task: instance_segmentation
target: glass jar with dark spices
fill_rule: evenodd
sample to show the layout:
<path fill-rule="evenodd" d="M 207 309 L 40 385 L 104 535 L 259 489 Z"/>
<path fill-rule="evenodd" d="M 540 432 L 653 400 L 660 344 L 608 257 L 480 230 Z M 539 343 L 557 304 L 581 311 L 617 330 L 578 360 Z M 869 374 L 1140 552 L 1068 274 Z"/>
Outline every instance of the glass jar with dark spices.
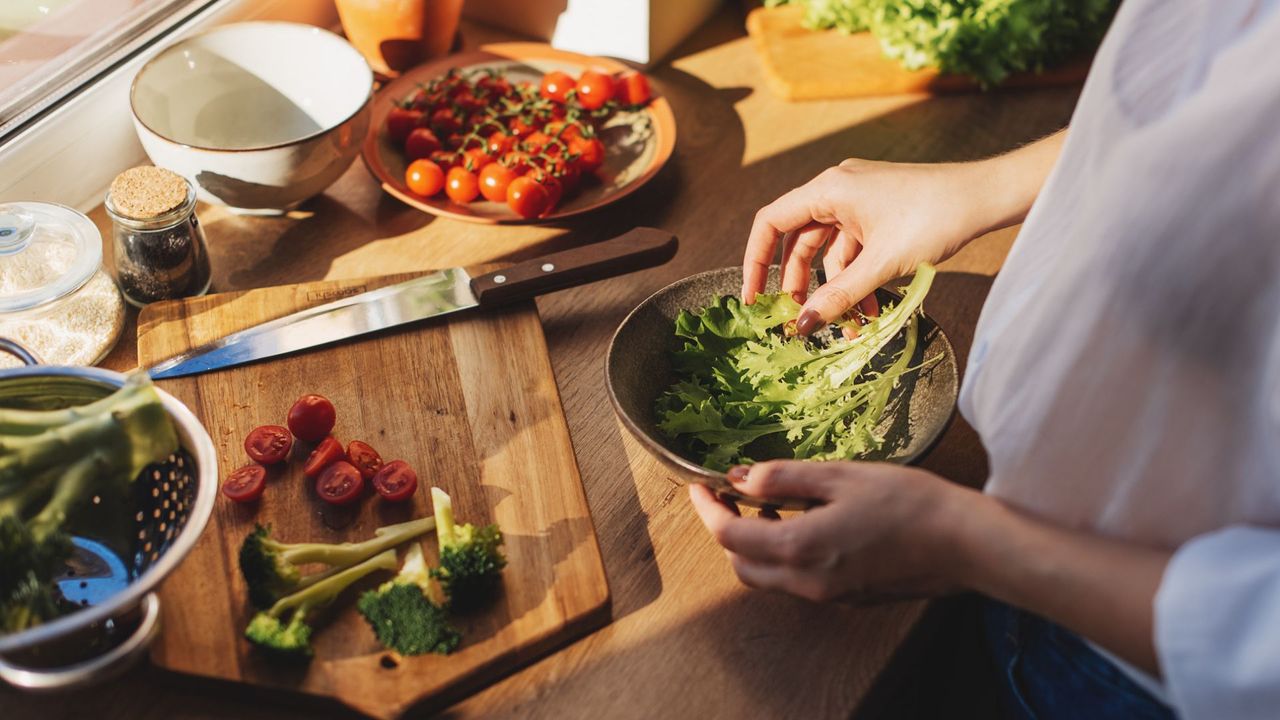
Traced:
<path fill-rule="evenodd" d="M 184 177 L 166 169 L 150 166 L 139 166 L 123 172 L 112 182 L 104 205 L 113 222 L 113 243 L 119 284 L 126 299 L 136 307 L 162 300 L 201 295 L 208 291 L 211 277 L 206 240 L 195 212 L 196 196 L 194 188 Z"/>

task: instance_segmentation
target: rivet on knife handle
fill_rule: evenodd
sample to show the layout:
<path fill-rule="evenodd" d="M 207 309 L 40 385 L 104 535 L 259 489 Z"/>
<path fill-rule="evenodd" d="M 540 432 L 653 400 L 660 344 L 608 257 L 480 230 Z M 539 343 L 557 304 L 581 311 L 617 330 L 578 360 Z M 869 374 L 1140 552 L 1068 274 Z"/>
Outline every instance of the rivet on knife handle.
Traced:
<path fill-rule="evenodd" d="M 663 264 L 675 256 L 678 246 L 677 238 L 669 232 L 653 228 L 639 227 L 610 240 L 563 251 L 520 263 L 504 269 L 475 277 L 471 283 L 472 291 L 480 305 L 492 305 L 527 299 L 546 293 L 568 288 Z"/>

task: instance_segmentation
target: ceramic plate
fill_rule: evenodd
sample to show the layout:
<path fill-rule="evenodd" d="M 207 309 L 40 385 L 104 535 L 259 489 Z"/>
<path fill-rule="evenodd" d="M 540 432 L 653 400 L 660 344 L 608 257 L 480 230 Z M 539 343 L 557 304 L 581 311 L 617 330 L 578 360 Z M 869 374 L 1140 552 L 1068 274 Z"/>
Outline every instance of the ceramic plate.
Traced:
<path fill-rule="evenodd" d="M 619 113 L 600 130 L 607 154 L 597 182 L 586 184 L 545 218 L 523 219 L 504 204 L 481 199 L 463 206 L 442 196 L 423 198 L 410 192 L 404 182 L 407 162 L 401 150 L 385 134 L 385 120 L 394 103 L 411 95 L 418 87 L 456 67 L 471 70 L 492 68 L 505 72 L 513 81 L 528 80 L 538 82 L 547 71 L 561 70 L 576 78 L 589 67 L 616 73 L 631 70 L 618 61 L 557 50 L 541 43 L 501 43 L 482 46 L 479 50 L 447 57 L 409 71 L 383 88 L 375 99 L 371 129 L 364 145 L 363 157 L 371 173 L 381 182 L 384 190 L 402 201 L 428 213 L 472 222 L 521 224 L 554 221 L 599 208 L 630 194 L 654 177 L 672 155 L 676 134 L 675 119 L 666 100 L 656 95 L 644 110 Z"/>

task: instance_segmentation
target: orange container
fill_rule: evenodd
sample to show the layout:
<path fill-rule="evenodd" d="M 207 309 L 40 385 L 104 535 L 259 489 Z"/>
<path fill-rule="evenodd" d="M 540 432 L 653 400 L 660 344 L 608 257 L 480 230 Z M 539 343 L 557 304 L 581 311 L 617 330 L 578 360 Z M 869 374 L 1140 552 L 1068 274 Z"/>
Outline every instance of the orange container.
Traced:
<path fill-rule="evenodd" d="M 376 73 L 392 77 L 429 59 L 443 56 L 449 51 L 458 27 L 463 0 L 336 0 L 336 6 L 346 37 L 367 60 Z"/>

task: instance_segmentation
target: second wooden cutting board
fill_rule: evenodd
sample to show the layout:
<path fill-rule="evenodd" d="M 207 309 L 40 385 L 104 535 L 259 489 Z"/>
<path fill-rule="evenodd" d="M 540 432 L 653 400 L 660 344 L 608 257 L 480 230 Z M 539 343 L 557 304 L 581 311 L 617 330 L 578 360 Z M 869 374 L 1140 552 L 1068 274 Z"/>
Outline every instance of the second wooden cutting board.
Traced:
<path fill-rule="evenodd" d="M 215 441 L 222 476 L 247 462 L 241 443 L 257 424 L 281 424 L 296 397 L 313 392 L 331 398 L 339 411 L 335 437 L 368 441 L 387 459 L 404 459 L 417 469 L 422 483 L 415 498 L 396 506 L 371 497 L 346 512 L 324 506 L 301 474 L 299 459 L 275 474 L 258 506 L 239 506 L 222 498 L 195 549 L 163 586 L 163 631 L 151 654 L 154 664 L 177 672 L 327 697 L 377 717 L 395 717 L 411 710 L 436 710 L 609 621 L 609 591 L 535 306 L 525 303 L 493 311 L 464 313 L 306 353 L 198 376 L 160 382 L 199 416 Z M 316 659 L 306 668 L 283 668 L 266 661 L 241 636 L 251 613 L 236 557 L 241 540 L 257 523 L 271 523 L 281 540 L 338 542 L 368 537 L 376 527 L 430 513 L 428 488 L 435 484 L 451 494 L 459 521 L 500 524 L 507 538 L 503 594 L 492 608 L 458 621 L 464 636 L 461 648 L 451 656 L 400 657 L 381 648 L 354 606 L 350 590 L 315 631 Z M 228 333 L 311 306 L 408 278 L 404 276 L 364 281 L 318 282 L 151 305 L 139 317 L 139 358 L 144 367 Z M 434 535 L 423 543 L 429 558 L 437 556 Z M 360 588 L 387 580 L 379 574 Z"/>

